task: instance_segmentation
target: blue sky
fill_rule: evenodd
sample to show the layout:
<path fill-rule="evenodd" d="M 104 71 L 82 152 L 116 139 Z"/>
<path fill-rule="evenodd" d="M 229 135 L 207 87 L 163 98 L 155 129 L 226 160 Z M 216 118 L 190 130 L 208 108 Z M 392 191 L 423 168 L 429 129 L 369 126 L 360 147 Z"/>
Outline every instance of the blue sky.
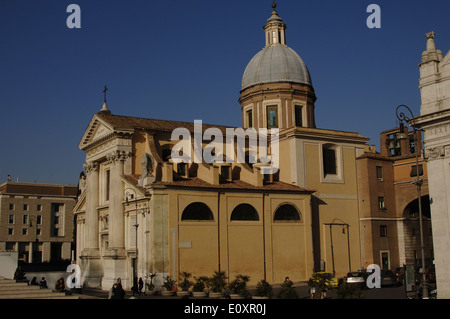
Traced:
<path fill-rule="evenodd" d="M 108 106 L 113 114 L 187 121 L 198 119 L 211 124 L 241 126 L 241 115 L 238 100 L 242 75 L 248 62 L 265 44 L 263 28 L 271 13 L 271 0 L 168 0 L 160 1 L 138 0 L 0 0 L 0 82 L 1 134 L 0 183 L 10 175 L 14 181 L 76 184 L 86 156 L 77 146 L 91 118 L 102 106 L 104 84 L 108 86 Z M 389 0 L 345 0 L 341 1 L 319 0 L 277 0 L 277 9 L 287 26 L 287 44 L 299 53 L 309 69 L 316 94 L 316 126 L 322 128 L 357 132 L 371 139 L 370 144 L 379 145 L 379 132 L 396 126 L 395 107 L 406 103 L 417 116 L 420 111 L 419 71 L 418 65 L 426 45 L 425 33 L 433 30 L 436 34 L 436 46 L 446 54 L 450 48 L 450 4 L 448 0 L 409 1 Z M 373 2 L 381 7 L 381 29 L 369 29 L 366 24 L 367 6 Z M 81 9 L 81 29 L 69 29 L 66 24 L 68 4 L 77 3 Z"/>

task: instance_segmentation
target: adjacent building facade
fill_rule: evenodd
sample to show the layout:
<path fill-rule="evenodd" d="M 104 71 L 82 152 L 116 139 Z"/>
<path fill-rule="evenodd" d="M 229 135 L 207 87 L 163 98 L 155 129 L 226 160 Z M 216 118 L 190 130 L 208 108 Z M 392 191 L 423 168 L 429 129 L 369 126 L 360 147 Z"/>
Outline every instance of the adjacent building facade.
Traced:
<path fill-rule="evenodd" d="M 19 259 L 29 263 L 33 262 L 37 263 L 42 262 L 58 261 L 66 259 L 71 259 L 72 255 L 74 235 L 74 224 L 73 209 L 76 203 L 78 187 L 71 185 L 63 185 L 28 183 L 8 181 L 0 185 L 0 251 L 17 251 Z"/>
<path fill-rule="evenodd" d="M 237 274 L 249 275 L 253 284 L 264 278 L 271 283 L 281 283 L 287 275 L 294 281 L 307 281 L 314 271 L 331 271 L 339 277 L 362 266 L 359 224 L 359 208 L 356 158 L 363 154 L 368 139 L 356 133 L 316 128 L 314 116 L 315 94 L 310 75 L 304 63 L 297 53 L 286 45 L 285 25 L 274 7 L 264 29 L 266 45 L 249 63 L 243 75 L 240 101 L 243 124 L 242 129 L 202 124 L 200 131 L 191 123 L 112 115 L 105 102 L 102 109 L 93 116 L 78 146 L 86 153 L 85 173 L 80 180 L 81 193 L 74 211 L 77 223 L 77 263 L 82 267 L 83 285 L 109 288 L 119 276 L 125 287 L 131 287 L 135 278 L 157 272 L 159 284 L 166 275 L 175 278 L 182 272 L 189 272 L 194 276 L 210 276 L 216 270 L 224 271 L 231 280 Z M 172 157 L 180 142 L 185 140 L 191 154 L 211 154 L 215 160 L 178 162 Z M 272 144 L 275 135 L 270 137 L 270 147 L 256 150 L 249 145 L 261 137 L 261 129 L 276 129 L 278 143 Z M 228 129 L 246 131 L 245 146 L 242 150 L 234 139 L 225 138 Z M 263 161 L 253 161 L 263 153 L 270 159 L 279 158 L 278 169 Z M 184 136 L 171 134 L 178 128 L 183 128 Z M 237 160 L 239 153 L 246 161 Z M 194 138 L 200 136 L 204 138 L 199 142 Z"/>
<path fill-rule="evenodd" d="M 414 133 L 405 127 L 403 132 L 408 138 L 398 140 L 399 128 L 385 131 L 380 134 L 380 153 L 376 152 L 373 148 L 367 148 L 366 152 L 358 158 L 358 187 L 360 196 L 361 224 L 361 243 L 363 254 L 363 264 L 365 268 L 371 264 L 378 264 L 383 269 L 394 269 L 409 264 L 421 266 L 421 239 L 418 202 L 417 173 L 421 182 L 421 199 L 423 226 L 425 259 L 426 267 L 433 265 L 433 247 L 429 196 L 428 189 L 427 166 L 423 157 L 421 135 L 418 131 L 415 140 Z M 416 151 L 420 159 L 418 169 L 416 162 Z"/>

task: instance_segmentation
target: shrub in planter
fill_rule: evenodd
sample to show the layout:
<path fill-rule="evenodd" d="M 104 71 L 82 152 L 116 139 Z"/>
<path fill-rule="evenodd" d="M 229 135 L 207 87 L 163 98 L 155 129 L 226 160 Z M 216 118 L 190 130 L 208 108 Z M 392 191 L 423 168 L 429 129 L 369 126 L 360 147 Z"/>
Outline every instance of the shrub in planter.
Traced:
<path fill-rule="evenodd" d="M 363 297 L 359 287 L 356 285 L 349 284 L 343 283 L 345 284 L 340 285 L 336 290 L 337 299 L 362 299 Z"/>
<path fill-rule="evenodd" d="M 181 288 L 181 292 L 180 294 L 177 290 L 177 295 L 183 296 L 187 296 L 189 294 L 188 292 L 189 288 L 193 285 L 193 282 L 188 279 L 192 276 L 191 273 L 185 272 L 181 272 L 179 278 L 179 287 Z"/>
<path fill-rule="evenodd" d="M 174 280 L 169 276 L 168 275 L 163 283 L 163 286 L 165 289 L 167 293 L 163 294 L 166 295 L 172 295 L 172 293 L 174 289 L 176 282 L 175 280 Z"/>
<path fill-rule="evenodd" d="M 206 296 L 205 289 L 207 286 L 207 285 L 209 278 L 205 276 L 202 276 L 198 277 L 194 277 L 194 278 L 196 281 L 193 286 L 193 293 L 194 297 L 201 297 Z"/>
<path fill-rule="evenodd" d="M 153 279 L 158 275 L 155 273 L 151 273 L 146 275 L 146 287 L 150 294 L 153 294 L 155 289 L 155 285 L 153 283 Z M 148 279 L 150 279 L 150 283 L 147 282 Z"/>
<path fill-rule="evenodd" d="M 262 280 L 257 284 L 256 289 L 255 296 L 257 297 L 270 298 L 273 296 L 272 287 L 266 280 Z"/>
<path fill-rule="evenodd" d="M 224 271 L 215 271 L 212 277 L 208 280 L 210 291 L 210 296 L 211 298 L 212 293 L 216 294 L 222 293 L 224 289 L 226 286 L 226 281 L 227 277 Z"/>
<path fill-rule="evenodd" d="M 293 286 L 293 283 L 291 282 L 287 282 L 289 283 L 283 283 L 281 286 L 281 288 L 277 296 L 280 299 L 299 299 L 299 297 L 296 291 L 292 286 Z"/>
<path fill-rule="evenodd" d="M 233 298 L 237 298 L 237 296 L 245 298 L 248 298 L 250 295 L 248 290 L 246 286 L 248 281 L 249 281 L 250 277 L 246 275 L 237 275 L 235 279 L 228 286 L 228 287 L 230 291 L 230 297 Z"/>

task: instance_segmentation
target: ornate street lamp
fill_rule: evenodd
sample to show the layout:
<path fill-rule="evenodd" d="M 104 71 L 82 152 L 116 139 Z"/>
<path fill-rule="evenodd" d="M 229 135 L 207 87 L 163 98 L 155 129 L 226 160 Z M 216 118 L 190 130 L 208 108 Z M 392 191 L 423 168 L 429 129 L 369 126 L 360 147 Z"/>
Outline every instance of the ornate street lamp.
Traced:
<path fill-rule="evenodd" d="M 404 122 L 413 128 L 414 132 L 414 140 L 416 163 L 416 181 L 418 201 L 420 226 L 421 245 L 422 277 L 422 293 L 423 299 L 428 299 L 428 288 L 426 284 L 425 264 L 424 243 L 423 229 L 422 214 L 421 193 L 421 189 L 423 181 L 419 176 L 419 140 L 417 135 L 418 131 L 416 127 L 414 116 L 412 112 L 408 106 L 404 105 L 399 105 L 396 110 L 396 115 L 400 122 L 400 131 L 397 135 L 397 139 L 401 140 L 408 138 L 408 134 L 404 132 Z M 399 111 L 402 107 L 409 111 L 410 117 L 401 111 Z"/>

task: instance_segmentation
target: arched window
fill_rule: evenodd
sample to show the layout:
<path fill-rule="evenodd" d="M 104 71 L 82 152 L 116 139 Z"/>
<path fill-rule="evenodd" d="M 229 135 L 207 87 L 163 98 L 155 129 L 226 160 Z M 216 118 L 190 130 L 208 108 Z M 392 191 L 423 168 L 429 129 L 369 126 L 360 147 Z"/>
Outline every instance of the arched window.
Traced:
<path fill-rule="evenodd" d="M 231 218 L 232 222 L 234 220 L 247 221 L 257 221 L 259 220 L 259 216 L 256 210 L 252 205 L 248 204 L 241 204 L 237 206 L 236 206 L 232 212 L 230 220 Z"/>
<path fill-rule="evenodd" d="M 199 202 L 196 202 L 189 204 L 183 211 L 181 219 L 182 221 L 191 220 L 214 220 L 213 215 L 211 211 L 207 205 L 203 203 Z"/>
<path fill-rule="evenodd" d="M 282 204 L 276 211 L 274 217 L 274 221 L 300 221 L 300 215 L 296 208 L 292 205 L 288 204 Z"/>

